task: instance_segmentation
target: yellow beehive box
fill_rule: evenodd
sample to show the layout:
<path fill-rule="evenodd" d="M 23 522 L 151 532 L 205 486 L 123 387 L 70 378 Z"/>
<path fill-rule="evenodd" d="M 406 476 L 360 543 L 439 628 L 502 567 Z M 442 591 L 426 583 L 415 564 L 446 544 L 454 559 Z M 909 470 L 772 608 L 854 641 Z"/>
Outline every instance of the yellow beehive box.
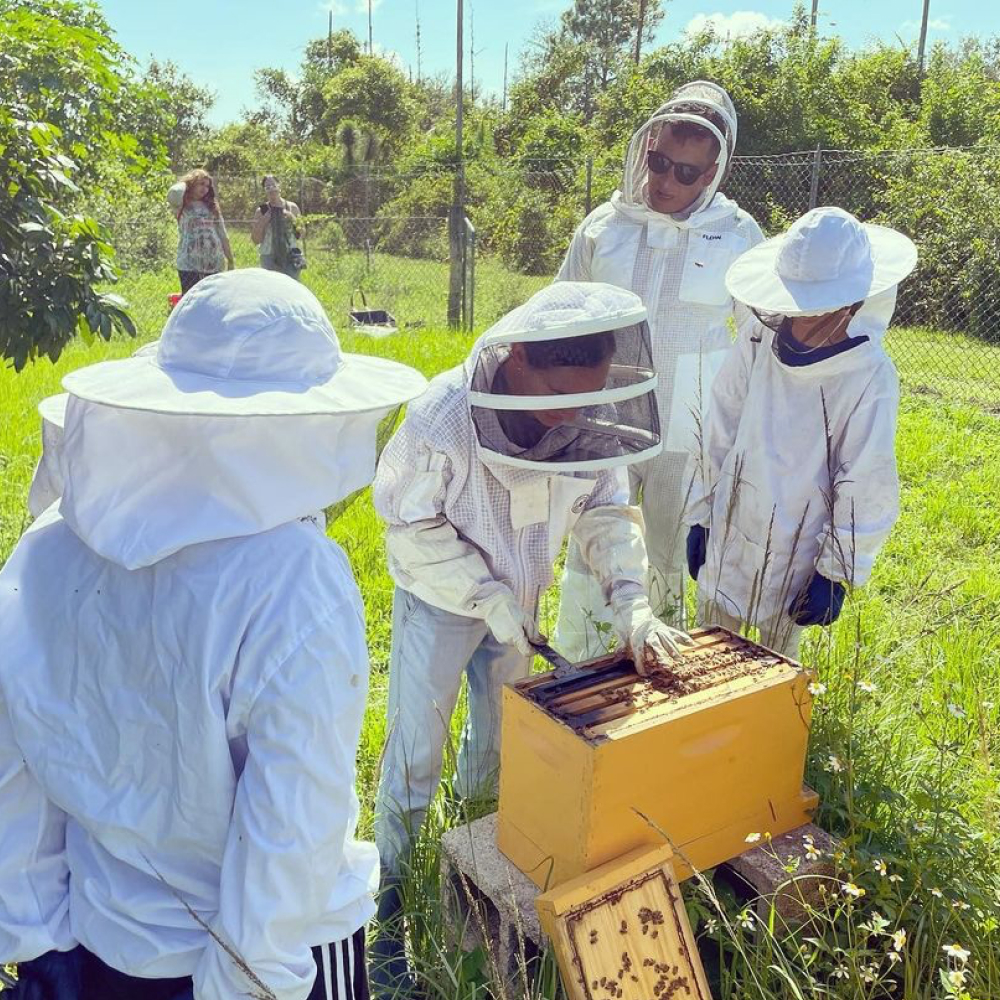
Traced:
<path fill-rule="evenodd" d="M 802 784 L 811 714 L 810 671 L 723 628 L 694 630 L 695 643 L 671 677 L 640 678 L 627 658 L 608 657 L 585 664 L 566 678 L 551 673 L 532 676 L 504 690 L 498 830 L 498 848 L 542 889 L 557 886 L 641 846 L 661 844 L 665 834 L 675 851 L 674 866 L 679 880 L 744 852 L 750 832 L 778 835 L 809 821 L 819 798 Z"/>
<path fill-rule="evenodd" d="M 537 897 L 536 904 L 542 928 L 552 942 L 568 1000 L 649 1000 L 655 996 L 677 1000 L 712 1000 L 672 865 L 672 853 L 668 847 L 653 848 L 642 848 Z"/>

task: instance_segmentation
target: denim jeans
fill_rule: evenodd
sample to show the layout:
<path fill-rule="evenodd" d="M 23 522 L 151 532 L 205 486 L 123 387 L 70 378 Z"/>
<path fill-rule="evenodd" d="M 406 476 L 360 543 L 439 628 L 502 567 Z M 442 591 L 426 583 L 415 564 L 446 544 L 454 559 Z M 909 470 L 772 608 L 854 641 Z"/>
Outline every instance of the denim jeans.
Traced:
<path fill-rule="evenodd" d="M 387 735 L 376 805 L 375 834 L 384 871 L 394 873 L 417 834 L 440 781 L 452 717 L 460 690 L 463 673 L 467 677 L 469 708 L 457 756 L 454 783 L 459 796 L 495 793 L 499 768 L 501 695 L 503 686 L 528 675 L 531 661 L 511 646 L 499 644 L 488 631 L 484 621 L 454 614 L 431 606 L 398 586 L 394 594 L 387 727 Z"/>

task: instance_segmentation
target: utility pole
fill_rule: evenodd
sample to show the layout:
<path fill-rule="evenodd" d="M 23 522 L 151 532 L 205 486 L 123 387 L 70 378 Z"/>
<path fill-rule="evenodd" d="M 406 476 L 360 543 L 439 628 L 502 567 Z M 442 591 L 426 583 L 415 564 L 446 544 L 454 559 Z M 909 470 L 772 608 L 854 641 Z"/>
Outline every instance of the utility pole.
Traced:
<path fill-rule="evenodd" d="M 367 6 L 368 10 L 368 46 L 369 56 L 373 56 L 373 42 L 372 19 L 372 0 L 368 0 Z"/>
<path fill-rule="evenodd" d="M 634 61 L 637 66 L 640 61 L 641 47 L 647 2 L 647 0 L 639 0 L 638 5 L 638 11 L 634 53 Z"/>
<path fill-rule="evenodd" d="M 923 8 L 918 47 L 918 75 L 922 78 L 924 72 L 926 40 L 928 27 L 929 11 L 929 6 L 930 0 L 923 0 Z"/>
<path fill-rule="evenodd" d="M 417 77 L 418 85 L 422 80 L 421 57 L 421 34 L 419 8 L 419 0 L 415 0 L 416 36 Z"/>
<path fill-rule="evenodd" d="M 819 0 L 812 0 L 810 23 L 811 29 L 814 34 L 816 32 L 818 19 L 818 8 Z"/>
<path fill-rule="evenodd" d="M 333 13 L 331 8 L 329 13 L 327 47 L 327 56 L 328 72 L 332 72 L 332 45 L 333 23 Z"/>
<path fill-rule="evenodd" d="M 508 56 L 508 49 L 509 43 L 505 43 L 504 54 L 503 86 L 502 99 L 502 112 L 506 113 L 507 105 L 507 88 Z"/>
<path fill-rule="evenodd" d="M 456 99 L 456 157 L 452 207 L 450 211 L 450 270 L 448 312 L 449 326 L 458 327 L 461 322 L 463 281 L 464 190 L 463 102 L 464 98 L 463 71 L 464 38 L 463 31 L 463 0 L 456 0 L 457 14 L 456 73 L 455 95 Z"/>
<path fill-rule="evenodd" d="M 470 56 L 470 103 L 474 108 L 475 102 L 475 73 L 474 69 L 475 51 L 474 10 L 474 5 L 470 3 L 470 48 L 469 52 Z"/>

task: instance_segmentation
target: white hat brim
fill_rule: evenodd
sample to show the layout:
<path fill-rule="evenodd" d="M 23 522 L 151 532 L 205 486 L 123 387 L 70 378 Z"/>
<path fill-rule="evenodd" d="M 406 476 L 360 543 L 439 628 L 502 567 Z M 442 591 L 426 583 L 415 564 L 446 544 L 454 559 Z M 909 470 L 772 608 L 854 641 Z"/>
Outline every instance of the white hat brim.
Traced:
<path fill-rule="evenodd" d="M 784 234 L 765 241 L 742 254 L 729 268 L 726 275 L 726 287 L 732 297 L 754 309 L 791 316 L 816 315 L 833 311 L 865 300 L 898 284 L 913 270 L 917 262 L 917 247 L 907 236 L 890 228 L 868 223 L 864 224 L 871 246 L 873 268 L 869 273 L 852 278 L 837 278 L 824 281 L 796 281 L 783 278 L 777 271 L 778 256 L 785 239 Z"/>
<path fill-rule="evenodd" d="M 61 428 L 65 423 L 65 417 L 69 394 L 65 392 L 44 398 L 39 402 L 37 409 L 43 420 Z"/>
<path fill-rule="evenodd" d="M 324 383 L 309 386 L 280 383 L 253 382 L 219 379 L 193 372 L 160 367 L 155 356 L 142 356 L 95 364 L 67 374 L 61 383 L 70 394 L 85 400 L 112 407 L 167 414 L 217 416 L 276 416 L 345 415 L 392 408 L 417 397 L 428 384 L 424 376 L 410 367 L 387 359 L 356 354 L 342 354 L 337 372 Z"/>

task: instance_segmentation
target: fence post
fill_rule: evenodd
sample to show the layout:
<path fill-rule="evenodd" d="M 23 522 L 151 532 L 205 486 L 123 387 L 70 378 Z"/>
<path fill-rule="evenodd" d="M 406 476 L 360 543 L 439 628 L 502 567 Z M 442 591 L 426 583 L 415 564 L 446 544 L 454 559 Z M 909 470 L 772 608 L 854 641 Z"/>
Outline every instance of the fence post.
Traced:
<path fill-rule="evenodd" d="M 821 145 L 817 144 L 813 160 L 811 174 L 809 200 L 809 211 L 817 207 L 820 177 L 822 161 L 822 152 Z"/>
<path fill-rule="evenodd" d="M 593 155 L 587 156 L 586 169 L 585 204 L 585 217 L 589 215 L 591 211 L 592 199 L 592 185 L 593 163 Z"/>
<path fill-rule="evenodd" d="M 470 331 L 474 328 L 475 314 L 475 275 L 477 234 L 474 226 L 469 218 L 464 216 L 464 235 L 463 260 L 464 268 L 463 291 L 463 324 L 466 330 Z"/>

